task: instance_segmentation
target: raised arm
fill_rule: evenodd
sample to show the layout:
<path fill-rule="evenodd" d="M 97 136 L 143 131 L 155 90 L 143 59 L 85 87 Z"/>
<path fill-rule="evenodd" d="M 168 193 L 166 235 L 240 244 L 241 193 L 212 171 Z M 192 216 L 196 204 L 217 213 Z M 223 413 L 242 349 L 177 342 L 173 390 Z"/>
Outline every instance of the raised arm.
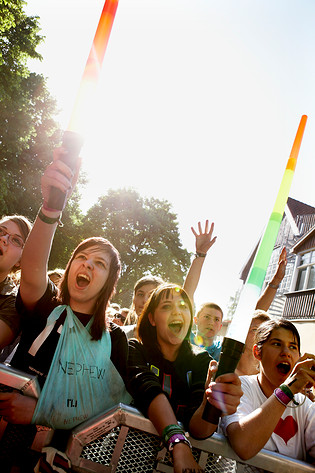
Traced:
<path fill-rule="evenodd" d="M 74 176 L 72 171 L 60 158 L 68 152 L 63 148 L 59 148 L 54 151 L 54 160 L 46 169 L 42 177 L 41 185 L 43 200 L 44 202 L 37 216 L 33 227 L 24 246 L 21 262 L 21 272 L 20 293 L 24 304 L 28 309 L 32 309 L 45 292 L 47 285 L 48 278 L 47 273 L 47 266 L 53 239 L 61 214 L 60 210 L 49 209 L 47 204 L 51 185 L 70 195 L 72 187 L 76 181 L 79 172 Z"/>
<path fill-rule="evenodd" d="M 269 308 L 276 294 L 278 288 L 282 281 L 284 277 L 287 263 L 287 254 L 286 249 L 284 246 L 279 257 L 277 269 L 273 277 L 266 287 L 265 290 L 258 300 L 256 305 L 256 309 L 267 311 Z"/>
<path fill-rule="evenodd" d="M 211 223 L 209 228 L 209 220 L 206 219 L 204 232 L 202 229 L 201 223 L 198 221 L 198 233 L 192 226 L 191 229 L 196 239 L 196 252 L 195 257 L 192 262 L 188 272 L 183 286 L 192 301 L 193 301 L 195 291 L 198 285 L 201 273 L 202 268 L 205 260 L 206 255 L 208 251 L 212 246 L 215 242 L 217 237 L 212 237 L 214 228 L 214 223 Z"/>

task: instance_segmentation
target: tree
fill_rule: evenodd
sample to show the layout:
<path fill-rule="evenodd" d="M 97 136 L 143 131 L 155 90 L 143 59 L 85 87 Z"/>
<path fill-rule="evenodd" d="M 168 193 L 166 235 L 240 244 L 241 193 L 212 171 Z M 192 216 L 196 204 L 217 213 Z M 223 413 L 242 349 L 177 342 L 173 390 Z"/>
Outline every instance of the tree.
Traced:
<path fill-rule="evenodd" d="M 42 75 L 31 73 L 26 64 L 28 58 L 42 58 L 35 50 L 43 38 L 39 34 L 38 17 L 28 17 L 23 11 L 24 2 L 20 0 L 0 0 L 1 15 L 0 20 L 0 192 L 1 196 L 0 205 L 0 214 L 22 213 L 30 218 L 34 218 L 40 199 L 39 184 L 42 171 L 49 161 L 52 148 L 60 141 L 60 134 L 56 123 L 52 117 L 56 110 L 56 103 L 47 90 L 45 80 Z"/>
<path fill-rule="evenodd" d="M 86 216 L 83 220 L 83 236 L 103 236 L 113 243 L 120 253 L 122 262 L 122 268 L 121 277 L 119 281 L 116 299 L 121 305 L 128 306 L 131 301 L 133 288 L 136 281 L 143 276 L 149 274 L 160 276 L 167 281 L 182 284 L 190 263 L 190 255 L 182 246 L 179 236 L 178 225 L 175 214 L 171 212 L 171 205 L 165 200 L 160 200 L 152 198 L 143 198 L 134 190 L 119 189 L 121 190 L 109 190 L 107 195 L 100 197 L 97 203 L 88 211 Z"/>

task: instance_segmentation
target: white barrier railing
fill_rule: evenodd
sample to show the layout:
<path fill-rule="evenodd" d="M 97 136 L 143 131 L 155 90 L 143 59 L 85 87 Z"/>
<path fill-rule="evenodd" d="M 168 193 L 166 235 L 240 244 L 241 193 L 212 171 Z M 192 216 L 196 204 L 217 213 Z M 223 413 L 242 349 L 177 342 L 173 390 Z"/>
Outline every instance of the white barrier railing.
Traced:
<path fill-rule="evenodd" d="M 147 473 L 172 472 L 173 470 L 168 452 L 161 445 L 160 439 L 152 423 L 133 408 L 120 404 L 113 409 L 82 424 L 72 431 L 66 451 L 72 465 L 73 471 L 84 473 Z M 236 455 L 224 437 L 215 433 L 211 438 L 200 441 L 190 438 L 195 458 L 206 473 L 223 473 L 260 472 L 283 473 L 314 473 L 314 466 L 264 449 L 249 461 L 244 462 Z"/>

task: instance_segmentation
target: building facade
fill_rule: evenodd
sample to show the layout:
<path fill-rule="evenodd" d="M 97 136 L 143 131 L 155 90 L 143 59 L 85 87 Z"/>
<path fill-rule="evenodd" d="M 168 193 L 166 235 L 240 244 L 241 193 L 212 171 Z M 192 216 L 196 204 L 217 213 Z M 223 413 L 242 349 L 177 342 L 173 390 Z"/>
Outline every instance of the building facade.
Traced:
<path fill-rule="evenodd" d="M 315 208 L 289 197 L 285 210 L 275 245 L 273 250 L 262 290 L 263 291 L 275 272 L 277 267 L 279 256 L 283 247 L 286 246 L 288 259 L 285 276 L 268 311 L 271 316 L 287 318 L 297 326 L 300 333 L 302 342 L 302 351 L 315 352 L 314 336 L 315 332 Z M 241 272 L 241 278 L 245 283 L 258 247 L 259 241 L 256 247 L 248 259 Z"/>

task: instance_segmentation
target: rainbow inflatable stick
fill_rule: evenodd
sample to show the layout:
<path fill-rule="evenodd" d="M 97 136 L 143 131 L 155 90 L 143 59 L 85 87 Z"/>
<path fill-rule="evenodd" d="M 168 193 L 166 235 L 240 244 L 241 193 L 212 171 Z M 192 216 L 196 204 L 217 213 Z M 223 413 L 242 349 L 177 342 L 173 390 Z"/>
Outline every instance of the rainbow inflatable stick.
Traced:
<path fill-rule="evenodd" d="M 252 316 L 254 310 L 263 284 L 270 259 L 277 237 L 284 211 L 287 202 L 292 181 L 302 140 L 307 120 L 307 116 L 303 115 L 301 119 L 287 164 L 278 193 L 277 198 L 266 228 L 261 240 L 252 266 L 248 278 L 242 291 L 238 305 L 227 334 L 228 337 L 243 342 L 245 341 Z"/>
<path fill-rule="evenodd" d="M 67 130 L 64 134 L 62 145 L 68 152 L 64 160 L 68 166 L 74 169 L 76 161 L 79 155 L 83 142 L 83 136 L 87 126 L 94 119 L 90 118 L 93 113 L 91 105 L 93 106 L 95 93 L 104 57 L 118 5 L 118 0 L 106 0 L 101 15 L 80 84 L 79 89 L 69 123 Z M 59 189 L 52 187 L 48 201 L 48 206 L 52 209 L 63 210 L 65 199 L 65 194 Z"/>
<path fill-rule="evenodd" d="M 68 130 L 84 134 L 85 127 L 84 125 L 85 121 L 91 122 L 90 107 L 99 78 L 104 57 L 112 28 L 115 17 L 118 4 L 118 0 L 106 0 L 104 5 L 90 51 L 82 77 L 74 106 L 68 127 Z"/>
<path fill-rule="evenodd" d="M 301 119 L 280 187 L 273 210 L 257 251 L 254 261 L 240 298 L 238 305 L 227 334 L 223 341 L 218 369 L 216 377 L 222 374 L 234 372 L 243 351 L 245 341 L 251 321 L 252 317 L 265 277 L 270 258 L 274 247 L 282 219 L 285 207 L 288 197 L 305 128 L 307 116 L 303 115 Z M 203 413 L 203 419 L 214 424 L 218 423 L 221 411 L 207 403 Z"/>

